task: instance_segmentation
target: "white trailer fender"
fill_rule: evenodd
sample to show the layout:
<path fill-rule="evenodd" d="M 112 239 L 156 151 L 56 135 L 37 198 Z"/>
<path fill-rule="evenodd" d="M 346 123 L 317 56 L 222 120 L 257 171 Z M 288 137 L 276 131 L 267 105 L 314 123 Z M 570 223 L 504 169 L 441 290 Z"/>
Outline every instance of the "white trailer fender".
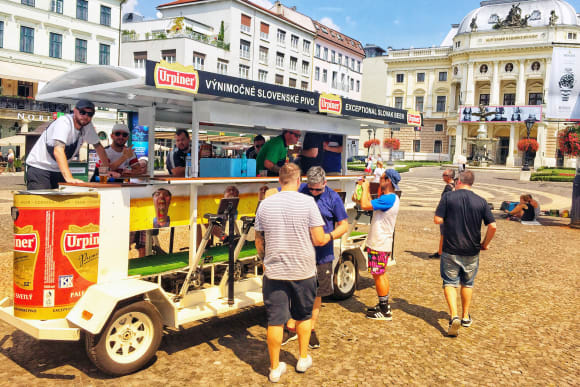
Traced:
<path fill-rule="evenodd" d="M 66 317 L 70 322 L 90 333 L 95 335 L 100 333 L 118 303 L 125 300 L 138 296 L 146 294 L 151 299 L 155 299 L 154 303 L 159 310 L 163 318 L 165 325 L 174 325 L 166 323 L 166 317 L 169 321 L 176 318 L 171 318 L 171 312 L 168 317 L 166 312 L 172 311 L 169 300 L 163 302 L 165 298 L 163 293 L 158 284 L 146 281 L 135 279 L 126 279 L 118 281 L 92 285 L 87 290 L 75 305 Z"/>
<path fill-rule="evenodd" d="M 362 246 L 357 246 L 350 248 L 346 249 L 342 252 L 342 256 L 346 255 L 350 255 L 353 256 L 356 266 L 359 271 L 363 271 L 367 270 L 367 255 L 362 251 L 364 251 Z"/>

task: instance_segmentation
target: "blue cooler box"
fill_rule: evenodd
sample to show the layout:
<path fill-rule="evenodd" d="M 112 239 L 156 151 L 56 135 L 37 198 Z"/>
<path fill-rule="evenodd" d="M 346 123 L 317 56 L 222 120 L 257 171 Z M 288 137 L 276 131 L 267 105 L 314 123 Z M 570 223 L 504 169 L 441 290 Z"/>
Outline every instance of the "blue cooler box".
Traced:
<path fill-rule="evenodd" d="M 200 177 L 256 177 L 256 159 L 246 159 L 246 173 L 242 174 L 242 162 L 244 159 L 206 158 L 200 158 Z"/>

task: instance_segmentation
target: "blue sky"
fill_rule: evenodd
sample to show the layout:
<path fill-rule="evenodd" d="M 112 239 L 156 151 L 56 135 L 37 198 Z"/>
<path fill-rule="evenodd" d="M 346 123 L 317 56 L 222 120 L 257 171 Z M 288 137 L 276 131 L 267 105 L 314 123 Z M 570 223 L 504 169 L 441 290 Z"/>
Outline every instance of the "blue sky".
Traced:
<path fill-rule="evenodd" d="M 439 45 L 449 30 L 451 24 L 461 22 L 462 18 L 471 10 L 479 7 L 479 1 L 471 0 L 460 1 L 440 0 L 337 0 L 330 1 L 310 0 L 287 0 L 282 3 L 287 6 L 296 6 L 298 11 L 324 23 L 359 41 L 363 44 L 374 43 L 386 49 L 389 45 L 394 48 L 427 47 L 434 45 Z M 171 0 L 128 0 L 123 11 L 134 10 L 149 18 L 156 18 L 157 11 L 155 7 Z M 580 0 L 567 0 L 575 9 L 580 13 Z M 250 0 L 258 4 L 263 5 L 273 4 L 273 1 L 263 0 Z"/>

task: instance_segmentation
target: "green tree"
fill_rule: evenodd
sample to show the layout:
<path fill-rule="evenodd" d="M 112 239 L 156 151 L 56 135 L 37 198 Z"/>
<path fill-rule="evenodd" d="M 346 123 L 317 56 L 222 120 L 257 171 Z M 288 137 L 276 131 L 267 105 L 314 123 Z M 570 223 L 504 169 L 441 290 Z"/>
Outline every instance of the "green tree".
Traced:
<path fill-rule="evenodd" d="M 222 42 L 224 41 L 225 33 L 224 21 L 223 20 L 221 21 L 220 30 L 217 39 Z"/>

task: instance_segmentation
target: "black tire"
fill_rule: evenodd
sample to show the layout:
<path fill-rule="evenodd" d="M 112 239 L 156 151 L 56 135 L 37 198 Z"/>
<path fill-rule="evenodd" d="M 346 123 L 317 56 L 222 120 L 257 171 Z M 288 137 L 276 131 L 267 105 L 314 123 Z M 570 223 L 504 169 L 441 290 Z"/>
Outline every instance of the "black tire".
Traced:
<path fill-rule="evenodd" d="M 91 361 L 104 373 L 115 376 L 125 375 L 137 371 L 146 365 L 155 354 L 161 342 L 163 325 L 159 311 L 148 301 L 139 301 L 134 303 L 120 307 L 112 315 L 99 335 L 86 334 L 85 339 L 86 351 Z M 131 326 L 119 333 L 121 327 L 129 319 L 133 320 Z M 123 353 L 126 347 L 127 353 Z"/>
<path fill-rule="evenodd" d="M 333 279 L 333 284 L 334 292 L 333 296 L 335 299 L 342 300 L 349 298 L 353 295 L 356 289 L 358 280 L 358 273 L 354 259 L 351 255 L 345 255 L 339 259 L 339 261 L 335 267 Z"/>

